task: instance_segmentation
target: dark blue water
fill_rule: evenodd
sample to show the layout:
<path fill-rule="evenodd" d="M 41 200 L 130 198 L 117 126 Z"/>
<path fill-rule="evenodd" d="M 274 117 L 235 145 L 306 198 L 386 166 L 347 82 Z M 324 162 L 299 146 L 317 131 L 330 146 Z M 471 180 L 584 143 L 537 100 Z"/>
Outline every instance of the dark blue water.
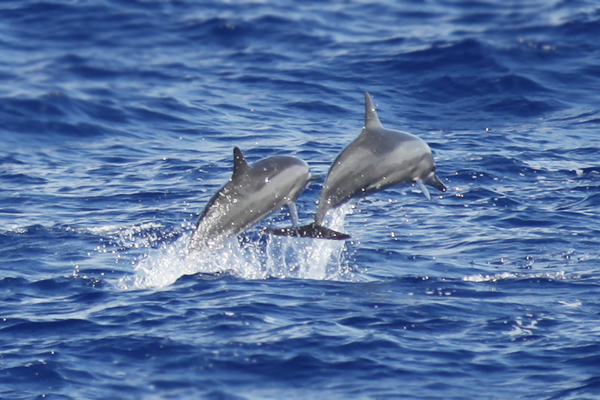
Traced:
<path fill-rule="evenodd" d="M 191 399 L 334 399 L 597 399 L 600 395 L 600 151 L 600 5 L 595 1 L 491 1 L 415 0 L 373 4 L 359 1 L 294 1 L 260 2 L 4 0 L 0 10 L 0 399 Z M 241 147 L 250 162 L 272 155 L 294 155 L 307 161 L 315 174 L 325 175 L 335 156 L 360 133 L 363 122 L 363 91 L 373 94 L 383 126 L 412 132 L 431 144 L 441 178 L 450 190 L 427 201 L 416 186 L 397 187 L 370 196 L 343 211 L 336 222 L 354 238 L 344 243 L 267 237 L 259 232 L 266 224 L 289 225 L 287 210 L 281 211 L 228 244 L 229 248 L 196 260 L 186 259 L 184 249 L 199 212 L 231 174 L 233 146 Z M 311 220 L 322 183 L 314 183 L 301 195 L 297 206 L 303 223 Z"/>

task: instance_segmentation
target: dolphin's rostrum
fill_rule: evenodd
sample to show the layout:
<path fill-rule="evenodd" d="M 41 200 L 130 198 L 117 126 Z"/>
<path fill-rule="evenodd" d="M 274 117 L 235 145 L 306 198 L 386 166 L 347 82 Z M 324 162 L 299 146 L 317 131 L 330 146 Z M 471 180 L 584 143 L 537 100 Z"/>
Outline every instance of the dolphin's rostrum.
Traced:
<path fill-rule="evenodd" d="M 441 191 L 446 191 L 446 188 L 435 174 L 435 165 L 430 148 L 423 140 L 409 133 L 385 129 L 380 122 L 370 95 L 365 92 L 365 124 L 360 135 L 337 156 L 329 171 L 320 196 L 314 222 L 306 226 L 278 229 L 270 229 L 269 232 L 275 235 L 309 237 L 332 239 L 346 239 L 348 235 L 341 233 L 331 236 L 327 235 L 332 231 L 322 227 L 325 216 L 332 210 L 351 199 L 382 190 L 393 185 L 417 183 L 426 197 L 430 200 L 430 194 L 425 185 L 429 185 Z"/>
<path fill-rule="evenodd" d="M 243 232 L 267 216 L 276 211 L 285 205 L 289 207 L 293 225 L 298 225 L 298 218 L 294 202 L 310 180 L 309 166 L 303 160 L 289 156 L 274 156 L 262 159 L 251 165 L 247 163 L 244 156 L 239 148 L 234 147 L 234 165 L 232 177 L 208 202 L 198 221 L 190 242 L 189 250 L 195 250 L 222 246 L 223 240 Z"/>

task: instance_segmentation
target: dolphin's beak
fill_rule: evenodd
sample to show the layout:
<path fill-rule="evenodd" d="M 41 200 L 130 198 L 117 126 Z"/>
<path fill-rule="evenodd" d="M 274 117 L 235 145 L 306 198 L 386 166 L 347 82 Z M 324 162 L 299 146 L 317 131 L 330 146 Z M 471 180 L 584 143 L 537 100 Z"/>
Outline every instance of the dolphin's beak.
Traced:
<path fill-rule="evenodd" d="M 445 186 L 438 177 L 434 174 L 432 174 L 428 181 L 426 183 L 431 186 L 443 192 L 446 192 L 447 188 Z"/>

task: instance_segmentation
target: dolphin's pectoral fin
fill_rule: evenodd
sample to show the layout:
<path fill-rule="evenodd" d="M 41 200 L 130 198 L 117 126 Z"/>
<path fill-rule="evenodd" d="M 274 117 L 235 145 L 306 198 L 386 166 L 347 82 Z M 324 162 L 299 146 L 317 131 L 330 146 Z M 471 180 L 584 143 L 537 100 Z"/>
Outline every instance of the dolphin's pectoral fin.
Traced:
<path fill-rule="evenodd" d="M 275 229 L 267 228 L 266 231 L 274 235 L 279 236 L 306 237 L 311 238 L 335 240 L 342 240 L 349 239 L 351 236 L 347 234 L 339 232 L 333 230 L 317 224 L 314 222 L 308 225 L 297 227 Z"/>
<path fill-rule="evenodd" d="M 431 198 L 430 194 L 428 190 L 421 179 L 416 179 L 416 182 L 424 195 L 425 195 L 428 200 L 431 200 Z"/>
<path fill-rule="evenodd" d="M 301 224 L 299 224 L 299 219 L 297 210 L 296 206 L 294 202 L 291 202 L 287 204 L 289 211 L 292 224 L 293 227 L 297 227 Z"/>
<path fill-rule="evenodd" d="M 324 180 L 322 179 L 324 178 L 320 175 L 313 175 L 312 172 L 309 178 L 308 183 L 309 184 L 313 182 L 318 181 Z"/>

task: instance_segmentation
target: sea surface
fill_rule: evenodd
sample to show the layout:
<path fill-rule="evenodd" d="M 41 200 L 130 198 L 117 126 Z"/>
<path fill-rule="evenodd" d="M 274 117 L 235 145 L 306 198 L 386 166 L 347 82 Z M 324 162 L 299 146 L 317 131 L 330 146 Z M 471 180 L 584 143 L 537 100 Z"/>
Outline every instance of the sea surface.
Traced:
<path fill-rule="evenodd" d="M 0 4 L 0 399 L 599 399 L 600 395 L 600 5 L 596 0 L 491 0 L 315 1 L 3 0 Z M 207 201 L 231 177 L 234 145 L 241 147 L 249 163 L 273 155 L 293 155 L 306 161 L 321 180 L 311 184 L 297 201 L 301 223 L 311 222 L 323 181 L 335 156 L 359 134 L 364 124 L 364 91 L 372 94 L 383 126 L 416 134 L 431 146 L 446 193 L 432 190 L 429 202 L 416 185 L 395 186 L 338 209 L 332 223 L 353 237 L 343 242 L 268 236 L 262 228 L 289 226 L 289 212 L 284 208 L 217 250 L 190 257 L 185 250 L 194 226 Z"/>

